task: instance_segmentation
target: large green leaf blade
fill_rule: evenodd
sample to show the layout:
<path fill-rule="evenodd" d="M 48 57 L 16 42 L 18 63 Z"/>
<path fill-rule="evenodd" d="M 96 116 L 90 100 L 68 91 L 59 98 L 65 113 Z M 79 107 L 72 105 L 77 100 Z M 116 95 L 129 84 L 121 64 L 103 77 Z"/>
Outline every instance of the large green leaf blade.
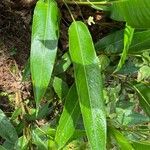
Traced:
<path fill-rule="evenodd" d="M 120 21 L 125 21 L 131 26 L 134 28 L 150 28 L 150 1 L 148 0 L 122 0 L 118 1 L 112 2 L 111 9 L 110 7 L 111 13 L 111 18 Z"/>
<path fill-rule="evenodd" d="M 12 124 L 11 124 L 9 120 L 5 115 L 1 109 L 0 110 L 0 136 L 6 140 L 8 142 L 9 142 L 12 148 L 14 147 L 16 142 L 17 142 L 18 138 L 17 132 L 16 131 Z"/>
<path fill-rule="evenodd" d="M 55 1 L 53 0 L 48 0 L 44 2 L 45 1 L 42 0 L 38 1 L 36 7 L 34 11 L 33 22 L 32 29 L 32 33 L 31 54 L 30 62 L 31 68 L 31 73 L 34 90 L 34 93 L 37 106 L 39 105 L 40 101 L 44 94 L 46 90 L 50 80 L 55 60 L 57 50 L 58 36 L 58 9 Z"/>
<path fill-rule="evenodd" d="M 64 108 L 60 118 L 58 127 L 57 128 L 56 133 L 55 140 L 58 145 L 58 146 L 60 149 L 65 146 L 65 145 L 68 141 L 73 135 L 75 131 L 75 128 L 77 124 L 77 122 L 79 118 L 80 113 L 80 109 L 78 99 L 78 97 L 75 85 L 73 85 L 70 89 L 66 98 Z"/>
<path fill-rule="evenodd" d="M 69 29 L 69 50 L 74 67 L 76 85 L 79 98 L 79 101 L 84 124 L 87 136 L 92 150 L 100 150 L 98 149 L 105 150 L 106 148 L 106 118 L 105 114 L 103 96 L 102 91 L 102 81 L 100 71 L 99 62 L 97 57 L 95 51 L 93 44 L 92 39 L 88 30 L 85 24 L 81 22 L 73 22 Z"/>

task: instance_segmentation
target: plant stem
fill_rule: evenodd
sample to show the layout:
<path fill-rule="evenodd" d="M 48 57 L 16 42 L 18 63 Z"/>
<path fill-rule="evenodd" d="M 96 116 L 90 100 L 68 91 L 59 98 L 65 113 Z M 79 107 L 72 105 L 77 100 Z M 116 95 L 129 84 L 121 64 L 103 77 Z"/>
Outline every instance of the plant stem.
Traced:
<path fill-rule="evenodd" d="M 75 21 L 73 14 L 71 12 L 70 7 L 69 9 L 68 4 L 66 0 L 63 0 L 64 3 L 68 10 L 73 21 Z"/>
<path fill-rule="evenodd" d="M 83 2 L 79 1 L 70 1 L 66 0 L 68 1 L 64 1 L 68 4 L 77 5 L 75 4 L 82 5 L 91 5 L 89 4 L 96 5 L 111 5 L 111 3 L 109 2 L 103 1 L 105 2 L 93 2 L 87 1 Z"/>

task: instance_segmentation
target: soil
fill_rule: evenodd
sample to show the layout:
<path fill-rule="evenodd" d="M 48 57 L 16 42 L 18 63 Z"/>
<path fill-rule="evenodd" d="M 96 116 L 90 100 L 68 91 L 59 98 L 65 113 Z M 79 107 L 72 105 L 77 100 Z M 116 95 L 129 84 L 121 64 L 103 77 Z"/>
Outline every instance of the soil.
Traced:
<path fill-rule="evenodd" d="M 27 4 L 22 1 L 16 0 L 15 1 L 9 0 L 2 0 L 0 7 L 0 65 L 0 88 L 1 92 L 9 94 L 14 94 L 19 91 L 21 98 L 26 99 L 33 96 L 30 81 L 26 82 L 22 82 L 22 72 L 24 68 L 29 57 L 30 51 L 31 35 L 31 31 L 32 17 L 34 8 L 35 0 Z M 88 26 L 91 32 L 94 42 L 106 35 L 113 29 L 113 30 L 121 27 L 121 25 L 113 22 L 105 16 L 103 12 L 95 10 L 89 7 L 73 5 L 69 7 L 73 15 L 76 20 L 83 20 Z M 59 3 L 59 7 L 61 11 L 61 19 L 60 36 L 59 47 L 63 54 L 67 50 L 68 46 L 68 30 L 70 23 L 71 25 L 72 20 L 68 11 L 66 7 L 61 3 Z M 88 25 L 87 21 L 90 16 L 91 16 L 96 24 Z M 7 103 L 7 99 L 0 95 L 0 97 L 4 103 Z"/>
<path fill-rule="evenodd" d="M 12 110 L 11 102 L 9 106 L 9 102 L 10 100 L 9 95 L 11 95 L 15 98 L 13 98 L 14 105 L 17 97 L 17 93 L 19 92 L 22 98 L 25 99 L 31 96 L 29 91 L 31 91 L 30 81 L 28 82 L 22 82 L 22 72 L 27 61 L 29 57 L 30 50 L 31 24 L 31 18 L 33 9 L 26 8 L 22 7 L 18 9 L 14 7 L 14 5 L 13 1 L 9 0 L 2 0 L 1 4 L 0 5 L 0 54 L 0 97 L 1 103 L 0 108 L 5 110 L 5 112 L 8 111 L 8 112 Z"/>

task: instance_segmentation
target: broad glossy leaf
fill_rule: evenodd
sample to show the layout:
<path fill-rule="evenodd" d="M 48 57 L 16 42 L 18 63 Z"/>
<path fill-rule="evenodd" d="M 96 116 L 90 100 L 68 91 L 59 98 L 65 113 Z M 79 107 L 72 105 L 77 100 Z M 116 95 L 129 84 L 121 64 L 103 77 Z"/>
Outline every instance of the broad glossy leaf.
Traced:
<path fill-rule="evenodd" d="M 56 54 L 57 50 L 58 36 L 58 9 L 55 1 L 53 0 L 46 0 L 48 1 L 39 0 L 34 11 L 33 21 L 32 30 L 31 52 L 31 56 L 30 61 L 31 71 L 32 81 L 34 89 L 34 93 L 37 106 L 39 105 L 40 101 L 43 96 L 44 95 L 49 83 L 55 61 Z"/>
<path fill-rule="evenodd" d="M 121 150 L 134 150 L 134 149 L 131 144 L 130 144 L 128 140 L 123 134 L 113 127 L 109 127 L 108 130 L 108 131 L 115 139 L 117 143 Z"/>
<path fill-rule="evenodd" d="M 18 140 L 18 136 L 15 129 L 12 124 L 11 124 L 9 120 L 5 115 L 1 109 L 0 110 L 0 137 L 1 137 L 7 141 L 7 143 L 10 143 L 11 147 L 13 147 L 17 141 Z"/>
<path fill-rule="evenodd" d="M 125 21 L 131 26 L 134 28 L 150 28 L 150 1 L 148 0 L 120 0 L 118 1 L 112 2 L 111 9 L 111 18 L 120 21 Z"/>
<path fill-rule="evenodd" d="M 150 86 L 142 83 L 138 83 L 140 84 L 133 85 L 133 88 L 136 90 L 139 95 L 140 99 L 139 101 L 141 106 L 145 112 L 150 118 Z"/>
<path fill-rule="evenodd" d="M 73 135 L 74 134 L 78 119 L 79 119 L 80 111 L 79 103 L 78 101 L 78 97 L 75 85 L 73 85 L 69 91 L 69 92 L 66 98 L 64 108 L 60 118 L 58 127 L 57 128 L 56 133 L 55 140 L 58 145 L 58 146 L 60 149 L 65 146 L 65 145 L 68 141 Z"/>
<path fill-rule="evenodd" d="M 74 72 L 76 85 L 78 94 L 81 111 L 83 119 L 84 125 L 89 142 L 92 150 L 100 150 L 98 149 L 105 150 L 106 148 L 106 120 L 104 104 L 102 84 L 101 74 L 99 64 L 98 58 L 96 55 L 94 47 L 91 36 L 85 24 L 79 21 L 72 23 L 69 29 L 69 50 L 74 67 Z"/>
<path fill-rule="evenodd" d="M 134 30 L 135 29 L 129 26 L 127 24 L 126 27 L 124 31 L 124 45 L 123 52 L 122 52 L 120 60 L 118 65 L 116 71 L 119 71 L 122 67 L 125 62 L 125 60 L 126 60 L 129 48 L 130 45 L 133 37 Z"/>
<path fill-rule="evenodd" d="M 123 48 L 123 38 L 124 30 L 119 30 L 121 31 L 117 31 L 101 39 L 95 44 L 95 48 L 96 50 L 102 52 L 100 51 L 104 51 L 104 52 L 109 54 L 112 53 L 118 53 L 122 52 Z M 129 47 L 129 52 L 127 53 L 131 54 L 136 53 L 141 53 L 145 50 L 146 50 L 150 49 L 150 30 L 145 30 L 143 31 L 136 31 L 134 32 L 132 41 L 130 46 Z"/>

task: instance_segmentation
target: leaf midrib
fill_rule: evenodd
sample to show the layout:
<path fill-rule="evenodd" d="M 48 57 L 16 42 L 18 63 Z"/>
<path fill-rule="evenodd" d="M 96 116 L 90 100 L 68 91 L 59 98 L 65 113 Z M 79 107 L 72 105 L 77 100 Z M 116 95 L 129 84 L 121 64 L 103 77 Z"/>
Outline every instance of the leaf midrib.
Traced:
<path fill-rule="evenodd" d="M 46 53 L 46 47 L 45 46 L 46 42 L 45 38 L 46 40 L 46 32 L 48 29 L 47 30 L 48 24 L 48 13 L 50 12 L 51 14 L 51 11 L 49 11 L 51 7 L 50 3 L 52 2 L 49 0 L 47 1 L 49 2 L 45 3 L 47 11 L 46 9 L 46 15 L 45 19 L 46 18 L 45 22 L 45 26 L 44 30 L 45 28 L 44 33 L 44 43 L 42 45 L 43 52 L 42 53 L 42 62 L 41 66 L 43 66 L 41 68 L 43 68 L 44 64 L 44 57 Z M 42 76 L 43 70 L 44 69 L 41 69 L 40 74 L 40 78 Z M 40 80 L 40 85 L 42 85 L 42 80 Z M 41 94 L 44 95 L 44 93 Z M 37 100 L 40 101 L 40 100 L 41 99 Z M 44 88 L 43 86 L 42 88 Z"/>

